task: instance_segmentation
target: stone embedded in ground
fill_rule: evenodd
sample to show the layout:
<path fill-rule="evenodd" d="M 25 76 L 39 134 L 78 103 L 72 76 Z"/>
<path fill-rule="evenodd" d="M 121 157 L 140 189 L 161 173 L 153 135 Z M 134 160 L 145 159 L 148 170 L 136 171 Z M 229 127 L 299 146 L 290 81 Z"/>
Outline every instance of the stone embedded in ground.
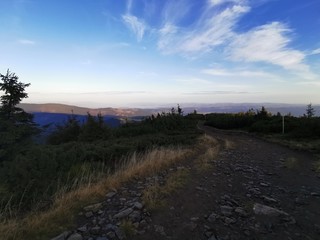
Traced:
<path fill-rule="evenodd" d="M 207 222 L 214 223 L 219 217 L 217 214 L 213 213 L 211 214 L 210 215 L 207 220 L 209 221 Z"/>
<path fill-rule="evenodd" d="M 267 202 L 272 203 L 276 203 L 279 202 L 275 199 L 267 196 L 262 196 L 262 199 Z"/>
<path fill-rule="evenodd" d="M 63 240 L 67 239 L 67 237 L 72 233 L 68 231 L 66 231 L 61 234 L 51 239 L 52 240 Z"/>
<path fill-rule="evenodd" d="M 101 227 L 99 226 L 94 226 L 96 227 L 92 227 L 90 230 L 90 233 L 95 234 L 99 234 L 99 233 L 101 229 Z"/>
<path fill-rule="evenodd" d="M 100 237 L 96 238 L 96 240 L 108 240 L 108 238 L 106 237 Z"/>
<path fill-rule="evenodd" d="M 126 238 L 126 236 L 124 232 L 119 228 L 116 228 L 115 231 L 116 236 L 121 240 Z"/>
<path fill-rule="evenodd" d="M 79 233 L 75 233 L 73 234 L 66 239 L 68 240 L 82 240 L 83 238 Z"/>
<path fill-rule="evenodd" d="M 133 208 L 140 210 L 143 208 L 143 204 L 139 202 L 135 202 L 133 205 Z"/>
<path fill-rule="evenodd" d="M 220 206 L 221 212 L 224 216 L 231 216 L 232 214 L 233 208 L 229 206 Z"/>
<path fill-rule="evenodd" d="M 320 197 L 320 193 L 316 192 L 311 192 L 311 196 Z"/>
<path fill-rule="evenodd" d="M 99 211 L 102 207 L 103 206 L 102 203 L 97 203 L 95 204 L 94 204 L 87 206 L 82 209 L 85 209 L 83 210 L 87 212 L 91 211 L 94 212 L 98 212 L 98 209 Z"/>
<path fill-rule="evenodd" d="M 284 216 L 288 216 L 290 215 L 285 212 L 280 210 L 269 206 L 257 203 L 255 203 L 253 209 L 253 210 L 256 215 L 261 215 L 273 217 Z"/>
<path fill-rule="evenodd" d="M 93 216 L 93 214 L 90 210 L 89 212 L 86 212 L 85 215 L 88 219 L 89 218 Z"/>
<path fill-rule="evenodd" d="M 107 232 L 106 236 L 111 239 L 113 239 L 117 236 L 116 235 L 114 232 L 110 231 L 111 232 Z"/>
<path fill-rule="evenodd" d="M 166 234 L 164 230 L 164 227 L 159 225 L 154 225 L 154 228 L 155 232 L 159 233 L 164 236 L 166 236 Z"/>
<path fill-rule="evenodd" d="M 129 219 L 133 222 L 139 222 L 141 219 L 141 213 L 138 211 L 133 211 L 133 212 L 129 214 Z"/>
<path fill-rule="evenodd" d="M 231 224 L 236 223 L 236 219 L 227 217 L 225 217 L 224 220 L 225 224 L 230 225 Z"/>
<path fill-rule="evenodd" d="M 269 187 L 270 185 L 270 184 L 262 182 L 259 184 L 264 187 Z"/>
<path fill-rule="evenodd" d="M 82 226 L 81 228 L 80 226 L 77 230 L 80 232 L 86 232 L 87 230 L 87 226 Z"/>
<path fill-rule="evenodd" d="M 217 240 L 217 238 L 213 235 L 207 240 Z"/>
<path fill-rule="evenodd" d="M 120 219 L 126 217 L 133 212 L 133 209 L 132 208 L 128 208 L 114 215 L 113 218 Z"/>
<path fill-rule="evenodd" d="M 247 217 L 248 215 L 246 211 L 242 208 L 241 207 L 237 207 L 235 210 L 235 212 L 241 216 L 242 217 Z"/>

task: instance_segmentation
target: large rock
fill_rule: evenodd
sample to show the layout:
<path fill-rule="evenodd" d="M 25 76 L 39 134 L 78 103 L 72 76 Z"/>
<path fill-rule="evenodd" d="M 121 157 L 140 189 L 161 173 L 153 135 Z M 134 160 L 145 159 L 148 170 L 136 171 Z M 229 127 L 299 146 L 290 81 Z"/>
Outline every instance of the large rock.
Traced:
<path fill-rule="evenodd" d="M 296 222 L 294 218 L 287 213 L 281 210 L 265 205 L 257 203 L 255 203 L 253 209 L 253 210 L 257 217 L 257 220 L 261 221 L 266 226 L 271 226 L 274 224 L 281 224 L 285 222 L 287 224 L 296 224 Z"/>
<path fill-rule="evenodd" d="M 256 215 L 260 215 L 273 217 L 284 216 L 288 216 L 290 215 L 285 212 L 280 210 L 269 206 L 257 203 L 255 203 L 253 209 L 253 210 Z"/>
<path fill-rule="evenodd" d="M 114 215 L 113 218 L 118 219 L 120 219 L 126 217 L 132 213 L 133 211 L 133 209 L 132 208 L 128 208 Z"/>

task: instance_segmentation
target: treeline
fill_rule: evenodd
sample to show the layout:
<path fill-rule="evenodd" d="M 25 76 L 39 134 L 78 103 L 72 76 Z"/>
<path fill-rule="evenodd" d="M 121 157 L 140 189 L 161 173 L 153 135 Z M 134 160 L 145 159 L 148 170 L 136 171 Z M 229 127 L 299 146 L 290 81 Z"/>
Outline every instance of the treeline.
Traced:
<path fill-rule="evenodd" d="M 41 130 L 32 122 L 32 115 L 15 106 L 23 99 L 28 96 L 24 89 L 30 85 L 18 82 L 18 77 L 8 71 L 6 75 L 1 75 L 0 89 L 5 93 L 1 97 L 2 104 L 0 110 L 0 209 L 2 218 L 7 213 L 11 213 L 13 209 L 17 212 L 22 212 L 37 208 L 48 207 L 57 191 L 74 187 L 78 184 L 97 180 L 100 174 L 106 174 L 112 172 L 128 156 L 136 152 L 141 153 L 157 146 L 182 145 L 193 144 L 200 132 L 196 127 L 197 121 L 184 116 L 182 110 L 179 105 L 168 113 L 160 113 L 149 117 L 139 122 L 127 122 L 119 127 L 115 128 L 108 127 L 103 120 L 102 115 L 93 116 L 88 114 L 85 122 L 80 124 L 78 120 L 72 115 L 65 123 L 57 127 L 55 131 L 49 135 L 45 144 L 38 144 L 36 140 Z"/>
<path fill-rule="evenodd" d="M 284 131 L 284 137 L 296 139 L 311 138 L 320 138 L 320 118 L 314 116 L 314 111 L 311 104 L 309 104 L 306 109 L 306 114 L 300 117 L 295 117 L 290 115 L 290 114 L 283 116 L 279 113 L 274 115 L 269 112 L 263 107 L 259 110 L 255 110 L 251 109 L 246 112 L 242 112 L 234 114 L 225 113 L 225 114 L 214 113 L 206 115 L 206 120 L 205 124 L 216 128 L 225 129 L 236 129 L 265 134 L 280 134 Z M 283 128 L 284 123 L 284 129 Z"/>

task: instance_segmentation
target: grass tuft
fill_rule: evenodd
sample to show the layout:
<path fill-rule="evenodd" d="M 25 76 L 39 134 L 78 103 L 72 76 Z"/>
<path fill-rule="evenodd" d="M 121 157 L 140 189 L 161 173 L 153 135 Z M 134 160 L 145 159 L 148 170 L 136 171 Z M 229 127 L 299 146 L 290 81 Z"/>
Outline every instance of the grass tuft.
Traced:
<path fill-rule="evenodd" d="M 199 156 L 196 160 L 196 166 L 197 170 L 202 171 L 206 171 L 212 168 L 212 162 L 217 156 L 219 152 L 220 148 L 220 146 L 217 140 L 209 136 L 203 136 L 201 140 L 202 144 L 207 145 L 205 153 Z"/>
<path fill-rule="evenodd" d="M 126 219 L 126 220 L 121 221 L 120 225 L 119 226 L 120 230 L 124 233 L 125 237 L 126 238 L 134 236 L 135 232 L 135 228 L 132 222 L 131 221 Z"/>
<path fill-rule="evenodd" d="M 152 210 L 156 210 L 162 208 L 166 206 L 166 197 L 173 193 L 184 186 L 186 184 L 188 176 L 189 176 L 189 170 L 185 169 L 179 169 L 175 172 L 170 174 L 169 175 L 164 185 L 160 186 L 157 182 L 155 184 L 148 187 L 143 191 L 143 195 L 142 198 L 148 209 Z"/>
<path fill-rule="evenodd" d="M 293 157 L 288 157 L 290 158 L 285 159 L 284 164 L 285 167 L 292 170 L 295 169 L 297 169 L 299 166 L 299 160 Z"/>

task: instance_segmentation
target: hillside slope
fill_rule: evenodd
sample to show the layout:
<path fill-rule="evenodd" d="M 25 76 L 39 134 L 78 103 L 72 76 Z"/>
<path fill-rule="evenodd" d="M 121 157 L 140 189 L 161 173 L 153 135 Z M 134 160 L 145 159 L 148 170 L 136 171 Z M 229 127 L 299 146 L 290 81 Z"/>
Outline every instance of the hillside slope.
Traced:
<path fill-rule="evenodd" d="M 67 114 L 86 115 L 89 113 L 92 115 L 96 115 L 100 113 L 103 115 L 111 115 L 121 117 L 143 116 L 150 115 L 154 111 L 150 109 L 128 108 L 94 108 L 96 109 L 74 106 L 70 105 L 50 103 L 46 104 L 35 104 L 23 103 L 18 106 L 22 108 L 27 112 L 31 112 L 31 113 L 35 112 L 58 113 Z"/>
<path fill-rule="evenodd" d="M 92 205 L 84 209 L 77 228 L 72 231 L 67 232 L 54 239 L 97 239 L 101 240 L 112 239 L 206 239 L 214 240 L 221 239 L 318 239 L 320 231 L 320 208 L 319 204 L 320 196 L 320 179 L 316 172 L 312 171 L 315 158 L 308 153 L 294 151 L 287 148 L 260 140 L 244 134 L 219 131 L 204 127 L 207 134 L 218 140 L 220 150 L 217 154 L 213 152 L 209 161 L 202 161 L 203 157 L 186 160 L 152 177 L 133 180 L 127 185 L 107 194 L 105 200 L 96 205 Z"/>

